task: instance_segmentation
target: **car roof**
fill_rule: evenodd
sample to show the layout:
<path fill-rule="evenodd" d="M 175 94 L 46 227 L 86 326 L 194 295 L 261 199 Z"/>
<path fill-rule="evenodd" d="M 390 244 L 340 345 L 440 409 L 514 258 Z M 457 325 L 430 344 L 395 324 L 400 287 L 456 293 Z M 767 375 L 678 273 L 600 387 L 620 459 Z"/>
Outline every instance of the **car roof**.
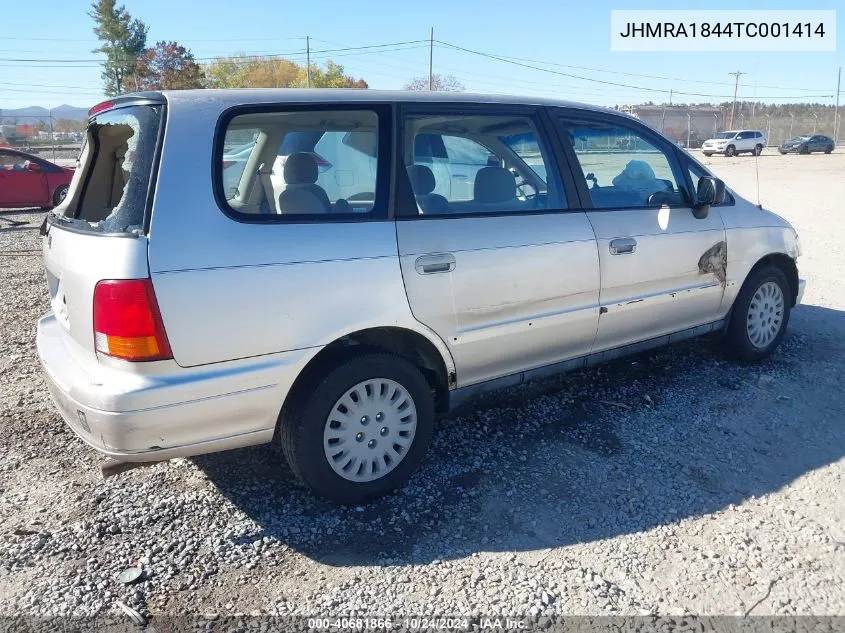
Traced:
<path fill-rule="evenodd" d="M 180 105 L 215 102 L 223 108 L 239 105 L 270 103 L 356 102 L 375 103 L 454 103 L 547 106 L 567 107 L 615 114 L 631 118 L 626 114 L 617 110 L 577 102 L 539 97 L 525 97 L 495 94 L 484 94 L 456 92 L 355 89 L 306 89 L 277 88 L 273 89 L 207 89 L 164 91 L 154 94 L 163 94 L 169 104 Z"/>

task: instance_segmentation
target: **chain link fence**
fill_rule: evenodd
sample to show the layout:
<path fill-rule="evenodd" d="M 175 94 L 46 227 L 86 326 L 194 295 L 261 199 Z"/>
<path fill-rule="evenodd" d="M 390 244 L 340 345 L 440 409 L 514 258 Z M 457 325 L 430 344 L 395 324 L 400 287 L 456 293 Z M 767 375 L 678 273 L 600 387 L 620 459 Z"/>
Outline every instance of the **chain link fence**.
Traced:
<path fill-rule="evenodd" d="M 731 107 L 683 106 L 668 106 L 628 106 L 619 109 L 640 119 L 672 140 L 685 147 L 699 148 L 704 141 L 723 131 L 749 129 L 764 132 L 769 147 L 777 147 L 784 141 L 794 137 L 821 134 L 834 138 L 834 108 L 821 106 L 815 111 L 805 111 L 800 114 L 773 114 L 761 113 L 759 109 L 746 106 L 736 109 L 731 123 Z M 837 116 L 837 145 L 845 144 L 845 132 L 842 128 L 842 111 Z"/>

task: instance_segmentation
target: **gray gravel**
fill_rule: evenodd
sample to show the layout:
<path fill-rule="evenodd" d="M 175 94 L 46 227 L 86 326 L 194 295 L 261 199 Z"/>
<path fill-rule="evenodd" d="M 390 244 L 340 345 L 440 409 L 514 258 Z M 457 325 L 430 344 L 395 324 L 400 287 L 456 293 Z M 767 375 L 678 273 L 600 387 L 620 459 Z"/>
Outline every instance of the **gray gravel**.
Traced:
<path fill-rule="evenodd" d="M 98 472 L 99 458 L 65 427 L 51 405 L 34 353 L 34 322 L 49 306 L 37 245 L 41 213 L 0 210 L 0 609 L 0 614 L 119 615 L 118 600 L 147 616 L 173 615 L 296 614 L 312 616 L 426 614 L 540 616 L 559 614 L 845 614 L 845 419 L 842 390 L 845 356 L 845 268 L 842 257 L 845 154 L 829 156 L 761 158 L 762 197 L 797 225 L 806 255 L 800 265 L 810 284 L 803 307 L 793 314 L 791 333 L 774 357 L 758 366 L 730 363 L 705 342 L 694 342 L 491 395 L 440 424 L 426 463 L 405 490 L 365 507 L 339 508 L 308 495 L 294 480 L 273 448 L 262 447 L 160 464 L 102 481 Z M 753 159 L 717 160 L 708 160 L 731 185 L 750 195 L 756 191 Z M 124 586 L 115 579 L 124 568 L 138 565 L 145 572 L 135 584 Z"/>

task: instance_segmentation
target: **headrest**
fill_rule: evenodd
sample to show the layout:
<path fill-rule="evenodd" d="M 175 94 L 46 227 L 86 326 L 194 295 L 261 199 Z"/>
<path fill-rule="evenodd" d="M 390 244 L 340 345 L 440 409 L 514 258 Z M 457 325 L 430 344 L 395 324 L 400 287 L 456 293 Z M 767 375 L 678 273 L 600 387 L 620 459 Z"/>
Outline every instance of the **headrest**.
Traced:
<path fill-rule="evenodd" d="M 516 182 L 513 173 L 507 169 L 497 166 L 487 166 L 479 170 L 476 174 L 474 185 L 474 201 L 485 203 L 495 203 L 513 200 L 516 196 Z"/>
<path fill-rule="evenodd" d="M 434 175 L 431 169 L 423 165 L 411 165 L 408 169 L 408 173 L 415 196 L 416 195 L 426 195 L 432 192 L 436 188 L 436 183 Z"/>
<path fill-rule="evenodd" d="M 286 184 L 311 184 L 316 183 L 319 174 L 316 160 L 309 154 L 300 152 L 289 155 L 284 164 L 283 175 Z"/>

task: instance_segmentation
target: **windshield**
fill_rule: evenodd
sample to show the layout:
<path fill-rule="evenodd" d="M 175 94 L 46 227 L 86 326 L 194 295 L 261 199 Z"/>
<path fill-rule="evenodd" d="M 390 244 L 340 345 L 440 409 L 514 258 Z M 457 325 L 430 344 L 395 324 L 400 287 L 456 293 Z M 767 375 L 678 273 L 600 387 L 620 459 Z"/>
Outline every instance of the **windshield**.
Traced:
<path fill-rule="evenodd" d="M 798 136 L 789 140 L 788 142 L 794 143 L 798 142 L 802 142 L 807 140 L 811 137 L 803 136 Z"/>
<path fill-rule="evenodd" d="M 547 177 L 545 165 L 538 141 L 533 132 L 522 133 L 499 137 L 499 139 L 521 159 L 545 183 Z"/>
<path fill-rule="evenodd" d="M 733 138 L 736 134 L 736 132 L 729 131 L 727 132 L 723 132 L 718 134 L 715 138 L 718 139 L 729 139 Z"/>

